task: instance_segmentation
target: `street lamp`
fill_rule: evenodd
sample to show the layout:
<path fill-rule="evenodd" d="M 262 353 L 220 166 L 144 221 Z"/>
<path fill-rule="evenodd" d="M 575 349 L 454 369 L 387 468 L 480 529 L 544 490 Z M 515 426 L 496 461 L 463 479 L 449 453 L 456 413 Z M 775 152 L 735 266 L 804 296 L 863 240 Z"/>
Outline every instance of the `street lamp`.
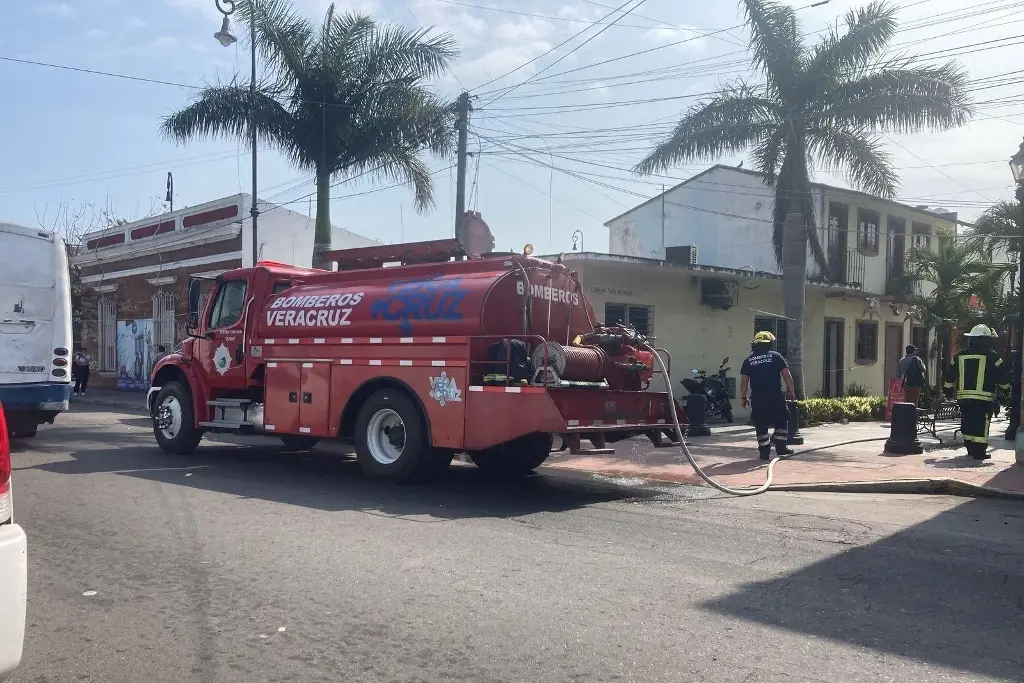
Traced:
<path fill-rule="evenodd" d="M 252 261 L 253 267 L 258 262 L 258 237 L 257 222 L 259 213 L 257 199 L 257 131 L 252 118 L 251 109 L 255 101 L 257 72 L 256 67 L 256 49 L 255 8 L 250 4 L 251 14 L 250 19 L 250 43 L 251 53 L 250 104 L 251 159 L 252 173 L 251 207 L 250 211 L 252 226 Z M 222 46 L 227 47 L 235 43 L 237 39 L 232 32 L 229 17 L 236 11 L 236 0 L 214 0 L 217 9 L 224 15 L 221 28 L 214 36 Z M 255 0 L 248 0 L 251 4 Z"/>
<path fill-rule="evenodd" d="M 1021 286 L 1017 288 L 1018 304 L 1018 354 L 1016 360 L 1015 376 L 1014 399 L 1018 397 L 1021 391 L 1019 382 L 1024 381 L 1022 374 L 1024 370 L 1024 248 L 1019 238 L 1015 246 L 1018 252 L 1019 264 L 1017 269 L 1021 276 Z M 1016 186 L 1016 197 L 1019 203 L 1024 204 L 1024 142 L 1022 142 L 1016 154 L 1010 159 L 1009 164 Z M 1017 464 L 1024 465 L 1024 430 L 1020 429 L 1020 425 L 1024 422 L 1024 402 L 1017 407 L 1019 420 L 1015 442 L 1015 457 Z"/>
<path fill-rule="evenodd" d="M 579 228 L 572 233 L 572 239 L 573 243 L 572 250 L 575 251 L 579 250 L 581 252 L 583 251 L 584 241 L 583 242 L 584 234 Z M 579 248 L 577 250 L 577 244 Z"/>

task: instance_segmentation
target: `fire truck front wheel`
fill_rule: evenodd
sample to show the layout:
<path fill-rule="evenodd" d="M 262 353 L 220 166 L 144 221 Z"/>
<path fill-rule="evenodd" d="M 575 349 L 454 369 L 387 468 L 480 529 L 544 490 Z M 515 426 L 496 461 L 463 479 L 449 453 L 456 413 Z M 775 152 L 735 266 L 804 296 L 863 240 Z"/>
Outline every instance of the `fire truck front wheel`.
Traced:
<path fill-rule="evenodd" d="M 398 482 L 403 482 L 426 478 L 451 462 L 450 456 L 446 460 L 428 443 L 425 421 L 417 406 L 404 392 L 394 389 L 383 389 L 370 396 L 358 413 L 355 424 L 355 441 L 357 457 L 362 469 L 368 476 Z"/>
<path fill-rule="evenodd" d="M 553 444 L 553 435 L 544 433 L 534 433 L 520 437 L 509 442 L 470 454 L 471 458 L 478 468 L 489 474 L 508 477 L 516 477 L 525 476 L 538 467 L 548 458 Z"/>
<path fill-rule="evenodd" d="M 192 396 L 187 387 L 177 380 L 164 385 L 154 401 L 154 434 L 160 448 L 166 453 L 174 455 L 189 455 L 196 449 L 202 437 L 202 431 L 195 426 Z"/>

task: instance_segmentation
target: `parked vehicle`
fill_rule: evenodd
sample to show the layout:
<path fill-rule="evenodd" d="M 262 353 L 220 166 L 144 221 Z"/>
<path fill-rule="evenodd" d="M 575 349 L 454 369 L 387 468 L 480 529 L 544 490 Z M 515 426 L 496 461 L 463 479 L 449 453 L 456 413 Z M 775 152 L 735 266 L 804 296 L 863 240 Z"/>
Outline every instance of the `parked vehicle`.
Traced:
<path fill-rule="evenodd" d="M 205 431 L 276 434 L 290 447 L 307 448 L 325 438 L 352 440 L 362 469 L 370 476 L 400 481 L 446 469 L 456 452 L 466 452 L 481 469 L 518 475 L 536 468 L 547 458 L 556 434 L 572 449 L 586 438 L 597 446 L 638 433 L 659 439 L 668 428 L 671 406 L 666 393 L 645 391 L 653 375 L 654 357 L 646 340 L 623 326 L 593 326 L 594 311 L 570 268 L 524 254 L 475 255 L 457 239 L 330 252 L 324 259 L 340 264 L 338 273 L 264 262 L 220 275 L 202 316 L 198 310 L 199 279 L 190 282 L 188 325 L 192 337 L 155 366 L 147 400 L 158 444 L 166 453 L 185 454 L 195 450 Z"/>
<path fill-rule="evenodd" d="M 690 370 L 695 378 L 684 378 L 680 381 L 690 394 L 704 395 L 706 397 L 707 413 L 708 419 L 722 419 L 728 423 L 734 423 L 733 409 L 726 381 L 726 374 L 732 369 L 727 366 L 730 359 L 726 357 L 722 362 L 716 374 L 709 376 L 706 371 L 694 368 Z"/>
<path fill-rule="evenodd" d="M 71 301 L 67 254 L 63 239 L 50 232 L 0 222 L 0 399 L 6 407 L 9 430 L 16 437 L 33 437 L 41 423 L 52 423 L 57 415 L 68 408 L 71 391 L 71 350 L 72 346 Z"/>
<path fill-rule="evenodd" d="M 0 402 L 0 680 L 6 679 L 19 665 L 22 655 L 25 630 L 27 599 L 27 542 L 25 534 L 21 527 L 14 523 L 11 480 L 12 476 L 10 442 L 3 404 Z"/>

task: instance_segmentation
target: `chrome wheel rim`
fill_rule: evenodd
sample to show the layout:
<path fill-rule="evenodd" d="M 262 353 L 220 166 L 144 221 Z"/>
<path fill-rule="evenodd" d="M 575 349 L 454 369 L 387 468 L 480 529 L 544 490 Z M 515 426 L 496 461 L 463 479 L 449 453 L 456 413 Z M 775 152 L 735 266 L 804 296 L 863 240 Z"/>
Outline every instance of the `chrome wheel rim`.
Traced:
<path fill-rule="evenodd" d="M 399 459 L 404 451 L 406 443 L 406 434 L 404 422 L 398 413 L 390 409 L 381 409 L 372 416 L 367 426 L 367 445 L 369 453 L 374 461 L 382 465 L 391 465 Z"/>
<path fill-rule="evenodd" d="M 160 404 L 157 410 L 155 420 L 156 425 L 162 436 L 169 440 L 175 438 L 180 432 L 183 424 L 182 415 L 183 413 L 181 404 L 177 397 L 173 396 L 167 396 Z"/>

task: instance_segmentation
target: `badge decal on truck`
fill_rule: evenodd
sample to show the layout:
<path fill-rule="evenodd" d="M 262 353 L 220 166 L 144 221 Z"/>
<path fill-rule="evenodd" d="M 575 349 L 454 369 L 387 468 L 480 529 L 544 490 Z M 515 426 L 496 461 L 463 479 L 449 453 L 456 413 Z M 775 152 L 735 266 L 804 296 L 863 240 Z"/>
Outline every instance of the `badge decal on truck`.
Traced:
<path fill-rule="evenodd" d="M 435 400 L 443 407 L 449 402 L 461 402 L 461 390 L 457 387 L 456 382 L 454 377 L 448 377 L 446 373 L 442 372 L 439 377 L 433 377 L 429 378 L 431 389 L 429 396 Z"/>
<path fill-rule="evenodd" d="M 215 370 L 222 376 L 230 369 L 231 361 L 230 353 L 226 346 L 222 343 L 215 351 L 213 361 Z"/>

